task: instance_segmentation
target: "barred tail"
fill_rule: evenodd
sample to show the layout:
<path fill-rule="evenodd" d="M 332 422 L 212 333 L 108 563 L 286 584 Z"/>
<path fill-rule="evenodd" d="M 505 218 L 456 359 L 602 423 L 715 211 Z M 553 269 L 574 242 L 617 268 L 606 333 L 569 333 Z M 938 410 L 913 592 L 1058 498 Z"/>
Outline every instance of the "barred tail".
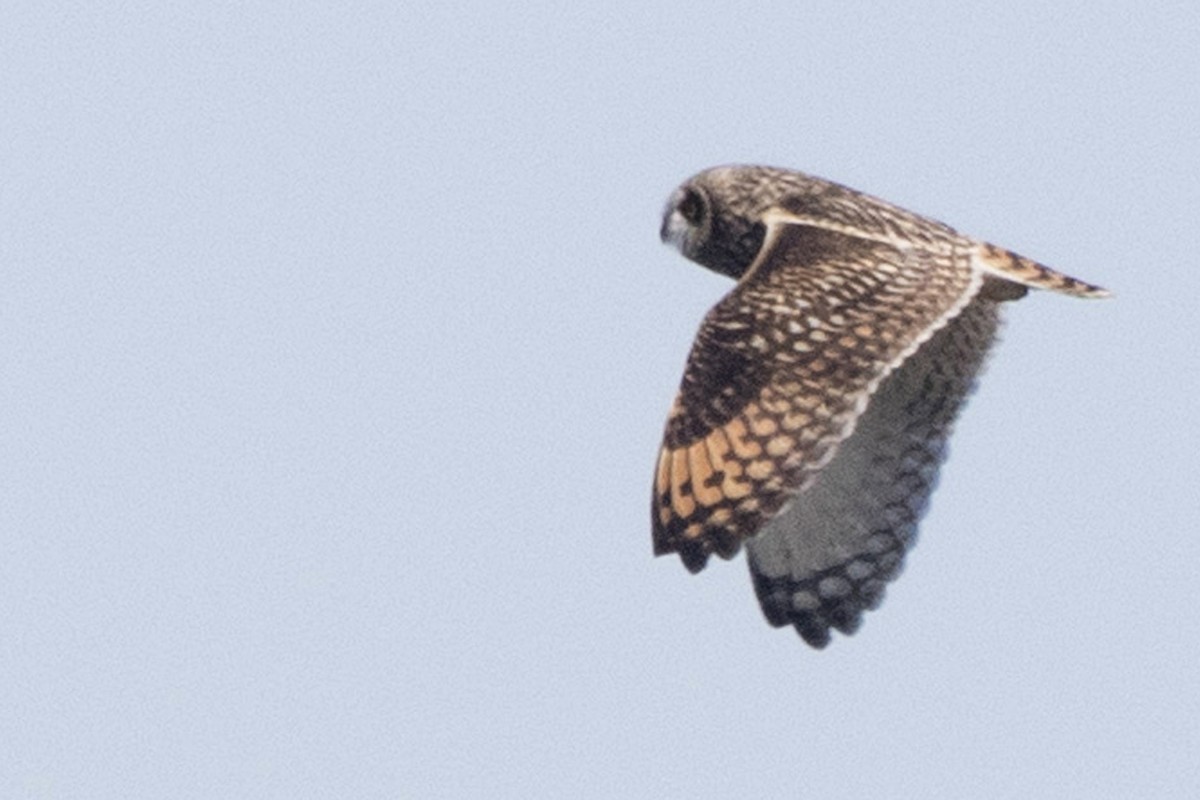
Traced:
<path fill-rule="evenodd" d="M 1084 298 L 1103 298 L 1111 295 L 1108 290 L 1063 274 L 1032 260 L 987 243 L 979 243 L 972 255 L 974 262 L 986 273 L 1020 284 L 1039 289 L 1049 290 Z"/>

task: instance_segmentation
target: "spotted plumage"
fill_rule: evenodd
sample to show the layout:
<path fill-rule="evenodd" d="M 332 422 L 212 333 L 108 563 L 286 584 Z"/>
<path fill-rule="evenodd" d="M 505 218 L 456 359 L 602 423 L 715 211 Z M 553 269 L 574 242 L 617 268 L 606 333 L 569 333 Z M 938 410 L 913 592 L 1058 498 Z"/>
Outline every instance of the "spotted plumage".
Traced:
<path fill-rule="evenodd" d="M 720 167 L 698 174 L 671 195 L 661 233 L 690 259 L 739 281 L 709 313 L 698 332 L 664 435 L 654 480 L 653 535 L 655 554 L 677 553 L 691 571 L 702 570 L 712 552 L 729 559 L 748 540 L 755 587 L 769 622 L 792 625 L 814 647 L 828 643 L 830 627 L 852 633 L 863 611 L 881 602 L 884 584 L 898 573 L 933 484 L 952 424 L 994 337 L 1001 303 L 1018 298 L 1031 286 L 1086 297 L 1105 296 L 1105 291 L 867 195 L 799 173 L 764 167 Z"/>

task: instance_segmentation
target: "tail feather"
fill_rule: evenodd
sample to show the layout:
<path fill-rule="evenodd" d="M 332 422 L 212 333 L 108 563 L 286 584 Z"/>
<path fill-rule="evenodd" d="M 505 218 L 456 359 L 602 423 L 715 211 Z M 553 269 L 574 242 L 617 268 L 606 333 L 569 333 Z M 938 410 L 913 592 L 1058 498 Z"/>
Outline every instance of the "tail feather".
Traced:
<path fill-rule="evenodd" d="M 987 243 L 979 243 L 972 255 L 977 265 L 987 273 L 1020 284 L 1034 288 L 1054 291 L 1083 298 L 1102 298 L 1110 296 L 1110 292 L 1103 288 L 1066 275 L 1027 258 Z"/>

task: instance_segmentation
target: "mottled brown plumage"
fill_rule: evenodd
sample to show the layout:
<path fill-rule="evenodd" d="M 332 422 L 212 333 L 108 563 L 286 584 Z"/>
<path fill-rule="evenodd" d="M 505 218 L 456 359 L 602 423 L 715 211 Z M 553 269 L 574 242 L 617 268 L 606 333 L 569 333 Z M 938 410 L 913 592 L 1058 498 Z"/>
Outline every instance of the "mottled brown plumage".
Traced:
<path fill-rule="evenodd" d="M 665 214 L 661 235 L 698 263 L 739 280 L 735 288 L 710 311 L 700 328 L 666 427 L 654 481 L 653 534 L 655 554 L 676 552 L 691 571 L 701 570 L 712 552 L 729 559 L 748 540 L 756 591 L 771 624 L 791 624 L 814 647 L 827 643 L 830 627 L 852 633 L 863 610 L 879 604 L 885 583 L 896 575 L 927 501 L 951 426 L 995 335 L 999 303 L 1023 296 L 1028 285 L 1080 296 L 1104 296 L 1104 291 L 875 198 L 799 173 L 764 167 L 721 167 L 698 174 L 674 192 Z"/>

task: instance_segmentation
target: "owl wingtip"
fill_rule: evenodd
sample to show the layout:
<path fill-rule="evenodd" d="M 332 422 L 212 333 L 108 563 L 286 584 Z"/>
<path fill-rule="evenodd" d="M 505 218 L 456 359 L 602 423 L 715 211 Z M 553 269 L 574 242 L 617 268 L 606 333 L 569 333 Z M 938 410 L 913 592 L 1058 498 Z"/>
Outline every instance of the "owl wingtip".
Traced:
<path fill-rule="evenodd" d="M 675 552 L 687 570 L 694 575 L 706 568 L 711 553 L 711 549 L 705 540 L 685 540 L 676 542 L 668 552 Z"/>
<path fill-rule="evenodd" d="M 700 572 L 706 566 L 710 552 L 703 541 L 682 539 L 676 536 L 672 536 L 661 526 L 656 525 L 653 532 L 653 543 L 652 550 L 655 557 L 668 556 L 674 554 L 678 555 L 685 567 L 693 574 Z"/>

